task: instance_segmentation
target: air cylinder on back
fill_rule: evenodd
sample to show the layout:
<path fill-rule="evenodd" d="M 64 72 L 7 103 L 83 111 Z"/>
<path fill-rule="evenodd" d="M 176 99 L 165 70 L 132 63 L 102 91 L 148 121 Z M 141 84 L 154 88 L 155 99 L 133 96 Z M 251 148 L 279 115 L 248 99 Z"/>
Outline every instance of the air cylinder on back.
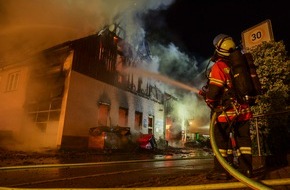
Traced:
<path fill-rule="evenodd" d="M 256 85 L 260 87 L 260 85 L 258 77 L 252 60 L 250 56 L 251 55 L 248 55 L 242 54 L 240 50 L 236 50 L 230 54 L 231 70 L 231 74 L 233 86 L 238 97 L 238 101 L 241 103 L 247 102 L 250 103 L 250 98 L 255 96 L 259 94 L 255 88 L 255 85 L 253 80 L 256 80 Z M 250 62 L 251 66 L 249 66 L 249 62 Z M 248 57 L 249 61 L 247 60 Z"/>

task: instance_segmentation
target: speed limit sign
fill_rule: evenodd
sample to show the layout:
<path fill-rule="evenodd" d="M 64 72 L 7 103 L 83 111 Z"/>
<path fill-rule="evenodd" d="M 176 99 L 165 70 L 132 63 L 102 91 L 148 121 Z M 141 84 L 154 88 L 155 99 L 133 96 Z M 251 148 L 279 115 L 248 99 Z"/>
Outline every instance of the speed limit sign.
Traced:
<path fill-rule="evenodd" d="M 264 41 L 268 42 L 270 41 L 274 41 L 273 33 L 271 23 L 272 22 L 268 19 L 242 32 L 242 38 L 243 46 L 245 50 L 249 48 L 253 47 L 260 44 Z"/>

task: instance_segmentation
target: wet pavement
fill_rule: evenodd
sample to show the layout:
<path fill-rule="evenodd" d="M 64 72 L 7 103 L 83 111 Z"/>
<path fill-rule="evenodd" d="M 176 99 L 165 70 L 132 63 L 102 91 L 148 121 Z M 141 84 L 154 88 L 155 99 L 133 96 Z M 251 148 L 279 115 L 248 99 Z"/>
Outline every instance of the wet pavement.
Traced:
<path fill-rule="evenodd" d="M 121 161 L 132 160 L 160 159 L 193 158 L 212 158 L 213 155 L 211 149 L 193 148 L 169 148 L 165 150 L 143 150 L 141 149 L 132 151 L 112 150 L 88 150 L 82 151 L 76 150 L 72 150 L 50 151 L 50 150 L 35 152 L 10 151 L 0 150 L 0 167 L 24 165 L 49 164 L 66 164 L 71 163 L 94 162 Z"/>
<path fill-rule="evenodd" d="M 55 151 L 33 152 L 9 151 L 0 150 L 0 167 L 26 165 L 56 164 L 80 163 L 85 162 L 95 162 L 118 161 L 136 160 L 157 159 L 171 159 L 194 158 L 213 158 L 212 152 L 208 149 L 181 149 L 172 148 L 165 150 L 157 150 L 153 151 L 149 150 L 142 150 L 130 152 L 114 151 L 110 150 L 104 151 L 61 151 L 53 152 Z M 158 184 L 156 184 L 156 179 L 145 183 L 147 187 L 156 187 L 177 186 L 175 187 L 189 186 L 193 187 L 204 184 L 227 184 L 240 183 L 237 179 L 233 178 L 229 180 L 207 180 L 205 177 L 208 171 L 204 171 L 197 174 L 191 175 L 190 173 L 178 176 L 170 176 L 160 179 Z M 290 154 L 288 154 L 288 161 L 287 165 L 268 168 L 264 167 L 261 167 L 261 163 L 259 163 L 259 159 L 253 159 L 258 163 L 254 163 L 254 173 L 255 175 L 253 179 L 258 181 L 271 180 L 284 179 L 284 185 L 277 185 L 271 186 L 276 190 L 285 190 L 290 189 Z M 142 187 L 142 184 L 135 184 L 135 187 Z M 252 189 L 243 187 L 234 189 Z M 220 189 L 225 189 L 225 185 L 224 187 Z"/>

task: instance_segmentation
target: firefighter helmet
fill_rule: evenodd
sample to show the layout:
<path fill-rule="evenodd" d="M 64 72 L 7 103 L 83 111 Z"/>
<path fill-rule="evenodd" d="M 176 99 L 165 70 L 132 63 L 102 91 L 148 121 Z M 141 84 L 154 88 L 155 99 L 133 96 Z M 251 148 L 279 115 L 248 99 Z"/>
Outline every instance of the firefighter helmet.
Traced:
<path fill-rule="evenodd" d="M 215 51 L 216 51 L 218 55 L 223 56 L 229 56 L 231 52 L 235 49 L 235 44 L 232 38 L 232 37 L 229 36 L 225 34 L 220 34 L 216 36 L 213 41 L 213 45 L 215 46 Z"/>

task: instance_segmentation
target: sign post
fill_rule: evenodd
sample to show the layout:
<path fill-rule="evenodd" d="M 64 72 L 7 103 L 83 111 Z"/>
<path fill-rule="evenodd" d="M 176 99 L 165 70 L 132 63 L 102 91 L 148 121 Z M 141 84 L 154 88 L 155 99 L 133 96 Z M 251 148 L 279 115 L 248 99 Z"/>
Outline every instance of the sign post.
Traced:
<path fill-rule="evenodd" d="M 272 28 L 271 21 L 268 19 L 250 28 L 243 31 L 242 34 L 242 40 L 244 51 L 245 51 L 250 48 L 260 44 L 265 41 L 267 42 L 272 41 L 274 41 L 273 33 Z"/>

